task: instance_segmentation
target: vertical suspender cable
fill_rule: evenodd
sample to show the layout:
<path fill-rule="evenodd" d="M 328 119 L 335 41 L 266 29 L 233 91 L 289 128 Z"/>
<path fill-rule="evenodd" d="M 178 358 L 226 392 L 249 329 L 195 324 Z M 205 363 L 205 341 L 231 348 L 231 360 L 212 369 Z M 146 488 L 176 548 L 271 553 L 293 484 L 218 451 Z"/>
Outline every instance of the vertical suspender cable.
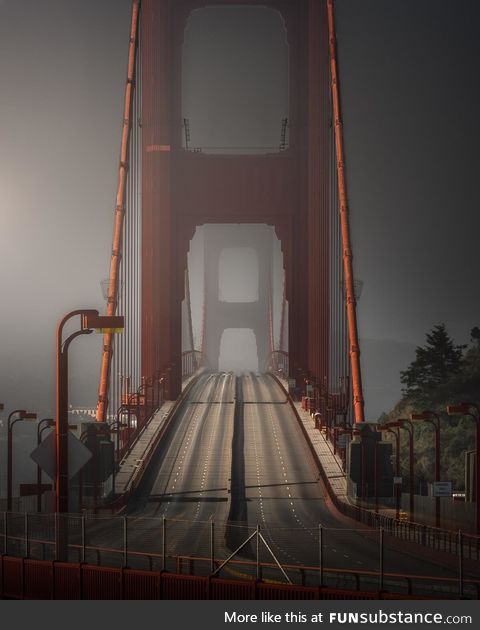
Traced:
<path fill-rule="evenodd" d="M 279 345 L 279 349 L 281 352 L 284 351 L 284 338 L 285 320 L 286 302 L 285 283 L 286 285 L 285 277 L 284 273 L 283 284 L 283 293 L 282 300 L 281 315 L 280 326 Z"/>
<path fill-rule="evenodd" d="M 133 97 L 138 24 L 140 0 L 133 0 L 132 8 L 130 38 L 128 58 L 128 71 L 125 92 L 123 122 L 118 181 L 116 200 L 112 253 L 110 269 L 106 315 L 111 316 L 115 315 L 118 300 L 119 278 L 123 227 L 125 211 L 125 198 L 128 148 L 131 124 L 132 101 Z M 108 404 L 108 390 L 112 351 L 113 333 L 106 333 L 103 339 L 103 350 L 101 366 L 99 391 L 96 421 L 104 423 Z"/>
<path fill-rule="evenodd" d="M 200 350 L 202 354 L 202 360 L 205 365 L 206 359 L 206 296 L 206 280 L 205 257 L 205 233 L 204 233 L 203 256 L 204 263 L 203 286 L 203 299 L 202 312 L 201 335 L 201 345 Z"/>
<path fill-rule="evenodd" d="M 187 264 L 185 270 L 185 294 L 187 315 L 188 323 L 187 321 L 188 331 L 188 344 L 189 348 L 193 353 L 194 349 L 195 351 L 193 334 L 192 315 L 191 307 L 190 290 L 189 273 L 188 262 L 188 256 L 187 258 Z"/>
<path fill-rule="evenodd" d="M 138 132 L 138 137 L 136 145 L 136 170 L 135 175 L 137 184 L 136 197 L 137 211 L 135 217 L 135 280 L 136 285 L 135 294 L 134 322 L 135 336 L 135 364 L 134 375 L 135 383 L 139 383 L 141 374 L 141 369 L 140 365 L 141 357 L 141 259 L 142 252 L 141 241 L 142 199 L 142 158 L 143 150 L 142 139 L 143 139 L 141 118 L 142 114 L 142 44 L 141 23 L 139 26 L 139 34 L 137 67 L 136 86 L 136 105 Z"/>
<path fill-rule="evenodd" d="M 354 283 L 352 261 L 352 254 L 350 238 L 344 164 L 344 157 L 342 127 L 338 83 L 335 34 L 333 7 L 333 0 L 327 0 L 331 81 L 334 122 L 338 183 L 338 188 L 340 211 L 340 222 L 342 238 L 344 276 L 345 282 L 350 349 L 350 354 L 353 394 L 354 418 L 356 423 L 364 422 L 364 405 L 361 376 L 360 359 L 356 312 L 356 301 L 354 289 Z"/>

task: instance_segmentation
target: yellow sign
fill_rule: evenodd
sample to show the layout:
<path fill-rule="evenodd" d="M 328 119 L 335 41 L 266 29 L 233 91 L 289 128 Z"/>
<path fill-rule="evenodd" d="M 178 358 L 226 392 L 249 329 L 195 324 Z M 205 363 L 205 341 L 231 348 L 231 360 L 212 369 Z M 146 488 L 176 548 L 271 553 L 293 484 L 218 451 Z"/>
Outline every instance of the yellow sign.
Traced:
<path fill-rule="evenodd" d="M 122 333 L 124 332 L 124 328 L 96 328 L 95 331 L 96 333 L 105 334 L 117 334 Z"/>

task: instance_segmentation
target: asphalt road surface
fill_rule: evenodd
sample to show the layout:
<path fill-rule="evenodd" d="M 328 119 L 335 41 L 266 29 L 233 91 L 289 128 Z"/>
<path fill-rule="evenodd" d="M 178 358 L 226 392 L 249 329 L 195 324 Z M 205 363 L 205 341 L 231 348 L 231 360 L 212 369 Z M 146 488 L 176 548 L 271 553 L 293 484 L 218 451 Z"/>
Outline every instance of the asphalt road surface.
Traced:
<path fill-rule="evenodd" d="M 323 539 L 323 563 L 325 567 L 363 571 L 377 571 L 379 566 L 379 533 L 352 522 L 346 523 L 331 509 L 307 444 L 284 392 L 271 376 L 251 374 L 236 378 L 231 374 L 204 374 L 196 382 L 173 421 L 171 430 L 158 451 L 142 489 L 142 496 L 130 507 L 130 548 L 161 550 L 160 518 L 167 519 L 166 544 L 169 555 L 191 555 L 209 558 L 213 521 L 215 557 L 225 558 L 238 548 L 258 527 L 262 537 L 258 546 L 261 561 L 297 565 L 318 566 L 320 525 Z M 397 540 L 384 537 L 384 571 L 408 574 L 455 577 L 455 568 L 446 568 L 419 548 L 418 554 L 404 553 Z M 236 558 L 254 562 L 257 551 L 255 538 L 238 552 Z"/>
<path fill-rule="evenodd" d="M 142 490 L 142 497 L 137 502 L 131 515 L 139 519 L 155 519 L 152 523 L 156 531 L 156 542 L 159 537 L 158 519 L 167 519 L 167 547 L 169 555 L 191 555 L 208 557 L 210 553 L 211 522 L 215 522 L 215 536 L 220 542 L 224 537 L 223 527 L 227 520 L 229 507 L 229 481 L 232 467 L 231 460 L 234 419 L 235 377 L 231 374 L 204 374 L 197 381 L 177 413 L 167 437 L 161 445 Z M 148 528 L 134 540 L 134 533 L 142 524 L 132 522 L 132 547 L 143 547 L 148 540 Z"/>

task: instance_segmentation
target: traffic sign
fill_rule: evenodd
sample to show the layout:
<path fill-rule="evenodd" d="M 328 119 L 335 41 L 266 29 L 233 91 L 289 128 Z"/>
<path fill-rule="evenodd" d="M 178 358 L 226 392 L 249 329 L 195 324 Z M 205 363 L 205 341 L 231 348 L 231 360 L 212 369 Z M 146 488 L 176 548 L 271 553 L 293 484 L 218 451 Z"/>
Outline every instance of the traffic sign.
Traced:
<path fill-rule="evenodd" d="M 433 482 L 433 497 L 452 497 L 452 481 L 439 481 L 437 482 Z"/>
<path fill-rule="evenodd" d="M 74 477 L 93 456 L 92 452 L 77 438 L 72 433 L 68 433 L 68 479 Z M 34 462 L 38 464 L 43 471 L 53 480 L 55 477 L 55 431 L 52 431 L 47 437 L 30 455 Z"/>

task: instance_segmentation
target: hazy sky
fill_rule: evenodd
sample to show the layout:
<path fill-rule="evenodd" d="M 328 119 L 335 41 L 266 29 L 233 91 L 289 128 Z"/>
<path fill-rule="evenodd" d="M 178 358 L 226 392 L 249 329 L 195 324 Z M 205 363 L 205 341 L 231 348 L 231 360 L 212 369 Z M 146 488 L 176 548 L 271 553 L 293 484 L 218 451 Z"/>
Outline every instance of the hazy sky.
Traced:
<path fill-rule="evenodd" d="M 479 220 L 477 183 L 479 170 L 479 49 L 480 3 L 476 0 L 336 0 L 337 27 L 350 204 L 356 275 L 365 282 L 358 309 L 368 416 L 372 418 L 397 400 L 400 390 L 398 374 L 414 357 L 414 349 L 433 325 L 444 321 L 458 343 L 467 341 L 471 327 L 480 324 L 480 296 L 477 289 Z M 47 406 L 53 395 L 54 329 L 61 315 L 78 305 L 103 309 L 100 282 L 107 274 L 110 254 L 128 36 L 130 0 L 18 0 L 0 3 L 0 296 L 0 398 L 9 410 L 18 405 Z M 72 345 L 72 391 L 89 386 L 93 394 L 86 403 L 94 404 L 101 339 L 92 335 Z"/>

